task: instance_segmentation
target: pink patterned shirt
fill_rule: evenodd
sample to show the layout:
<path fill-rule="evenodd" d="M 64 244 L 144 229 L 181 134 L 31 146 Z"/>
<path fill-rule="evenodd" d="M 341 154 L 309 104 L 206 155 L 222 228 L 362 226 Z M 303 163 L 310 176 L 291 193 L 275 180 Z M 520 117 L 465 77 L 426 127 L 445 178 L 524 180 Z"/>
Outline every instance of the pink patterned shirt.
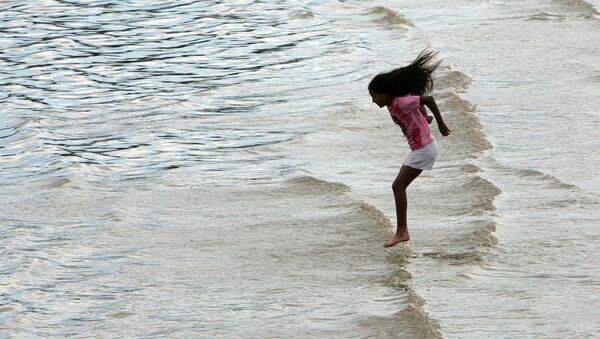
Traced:
<path fill-rule="evenodd" d="M 435 140 L 434 136 L 430 133 L 430 127 L 420 111 L 420 96 L 404 96 L 394 98 L 391 105 L 387 107 L 394 122 L 400 126 L 409 143 L 411 150 L 415 150 L 424 147 Z"/>

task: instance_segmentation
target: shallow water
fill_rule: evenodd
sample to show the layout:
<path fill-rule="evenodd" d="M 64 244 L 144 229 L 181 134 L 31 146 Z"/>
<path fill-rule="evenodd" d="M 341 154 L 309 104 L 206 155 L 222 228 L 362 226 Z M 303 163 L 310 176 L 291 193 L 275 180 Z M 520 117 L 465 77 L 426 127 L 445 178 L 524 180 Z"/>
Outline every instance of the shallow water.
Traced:
<path fill-rule="evenodd" d="M 495 244 L 487 254 L 485 264 L 459 273 L 456 278 L 430 289 L 424 296 L 429 302 L 432 318 L 438 313 L 443 333 L 452 337 L 502 336 L 512 333 L 519 336 L 595 337 L 599 330 L 596 319 L 600 276 L 596 273 L 597 264 L 589 255 L 598 251 L 595 241 L 599 237 L 597 205 L 600 201 L 598 177 L 593 174 L 599 160 L 591 145 L 598 136 L 600 117 L 597 110 L 598 102 L 593 93 L 597 92 L 599 84 L 596 77 L 600 70 L 596 62 L 600 22 L 596 12 L 587 2 L 541 2 L 490 4 L 476 6 L 476 11 L 466 11 L 472 4 L 463 4 L 465 15 L 456 17 L 456 23 L 439 25 L 432 21 L 423 22 L 435 45 L 449 55 L 448 59 L 461 60 L 462 68 L 474 80 L 464 97 L 477 104 L 477 115 L 484 126 L 486 137 L 494 146 L 475 162 L 484 172 L 482 176 L 503 191 L 494 202 Z M 450 31 L 460 31 L 466 36 L 493 36 L 493 39 L 456 39 Z M 479 300 L 464 309 L 464 300 Z M 455 317 L 459 307 L 464 317 Z M 472 12 L 477 12 L 478 20 L 472 17 Z"/>
<path fill-rule="evenodd" d="M 245 1 L 225 4 L 217 1 L 125 2 L 0 2 L 1 53 L 0 178 L 3 192 L 0 201 L 0 330 L 3 336 L 220 337 L 515 337 L 595 337 L 600 331 L 596 319 L 600 281 L 596 264 L 600 194 L 594 141 L 598 139 L 600 69 L 597 65 L 600 25 L 599 4 L 592 1 L 472 2 L 467 1 L 405 2 L 324 1 L 268 3 Z M 372 75 L 409 62 L 425 47 L 440 51 L 443 63 L 436 75 L 434 93 L 453 135 L 444 139 L 433 127 L 441 149 L 435 170 L 423 174 L 409 189 L 410 244 L 383 251 L 381 246 L 396 226 L 391 185 L 408 151 L 405 139 L 386 113 L 371 103 L 365 87 Z"/>

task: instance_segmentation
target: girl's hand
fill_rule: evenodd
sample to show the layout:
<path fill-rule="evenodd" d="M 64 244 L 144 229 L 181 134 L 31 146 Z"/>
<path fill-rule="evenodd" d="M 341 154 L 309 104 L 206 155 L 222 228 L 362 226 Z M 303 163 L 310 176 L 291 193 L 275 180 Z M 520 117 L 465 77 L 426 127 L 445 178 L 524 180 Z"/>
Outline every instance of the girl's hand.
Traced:
<path fill-rule="evenodd" d="M 440 131 L 443 136 L 447 136 L 450 134 L 450 130 L 446 125 L 442 117 L 434 98 L 431 96 L 420 96 L 420 102 L 429 108 L 433 114 L 435 118 L 438 125 Z M 421 111 L 422 112 L 424 111 L 424 107 Z"/>
<path fill-rule="evenodd" d="M 450 135 L 450 131 L 451 132 L 448 127 L 444 124 L 440 124 L 439 127 L 440 133 L 444 136 L 446 136 Z"/>

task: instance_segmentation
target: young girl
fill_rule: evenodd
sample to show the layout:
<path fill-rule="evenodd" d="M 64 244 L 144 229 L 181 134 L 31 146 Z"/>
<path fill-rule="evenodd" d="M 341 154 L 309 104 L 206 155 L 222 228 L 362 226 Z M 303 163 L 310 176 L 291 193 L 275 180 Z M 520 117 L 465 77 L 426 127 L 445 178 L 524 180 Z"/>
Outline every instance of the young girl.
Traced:
<path fill-rule="evenodd" d="M 407 66 L 377 75 L 370 82 L 368 88 L 374 103 L 381 107 L 387 106 L 393 121 L 400 126 L 408 141 L 411 151 L 392 186 L 395 199 L 397 219 L 397 230 L 392 239 L 385 243 L 383 247 L 390 247 L 400 242 L 408 241 L 410 237 L 407 227 L 407 202 L 406 189 L 413 180 L 424 170 L 431 170 L 438 153 L 438 147 L 434 137 L 431 133 L 428 125 L 431 121 L 422 105 L 427 106 L 434 116 L 442 136 L 447 136 L 451 133 L 444 121 L 433 97 L 423 95 L 431 91 L 433 85 L 432 76 L 433 71 L 439 66 L 439 62 L 434 64 L 430 63 L 436 53 L 423 51 L 412 63 Z"/>

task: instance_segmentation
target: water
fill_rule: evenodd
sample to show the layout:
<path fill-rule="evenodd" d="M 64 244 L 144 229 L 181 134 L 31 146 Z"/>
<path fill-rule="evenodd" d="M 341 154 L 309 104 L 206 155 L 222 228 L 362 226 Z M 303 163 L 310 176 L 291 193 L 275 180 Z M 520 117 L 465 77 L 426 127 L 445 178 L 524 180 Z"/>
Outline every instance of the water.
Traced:
<path fill-rule="evenodd" d="M 600 187 L 594 143 L 600 123 L 598 111 L 600 4 L 592 1 L 452 2 L 324 1 L 265 3 L 259 1 L 83 2 L 0 2 L 1 79 L 0 152 L 1 197 L 0 202 L 0 332 L 7 337 L 107 336 L 112 337 L 516 337 L 596 337 L 600 331 L 597 314 L 600 277 L 597 263 Z M 365 86 L 373 75 L 409 62 L 426 46 L 439 51 L 444 64 L 437 73 L 433 92 L 453 134 L 445 139 L 438 134 L 441 155 L 434 171 L 423 173 L 408 190 L 411 243 L 385 251 L 381 246 L 395 228 L 394 207 L 390 186 L 409 149 L 404 138 L 386 113 L 371 103 Z"/>

